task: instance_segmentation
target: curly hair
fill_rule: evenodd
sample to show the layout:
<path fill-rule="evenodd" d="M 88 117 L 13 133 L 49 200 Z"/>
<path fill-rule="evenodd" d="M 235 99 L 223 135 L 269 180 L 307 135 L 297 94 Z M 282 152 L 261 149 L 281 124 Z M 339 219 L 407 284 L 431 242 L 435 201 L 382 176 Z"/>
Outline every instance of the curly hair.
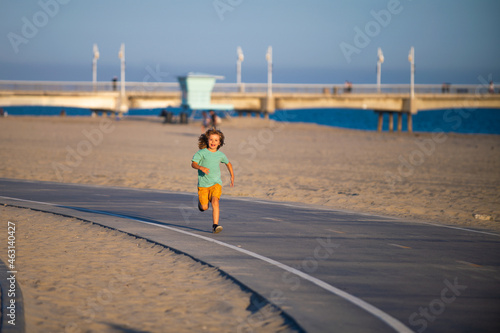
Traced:
<path fill-rule="evenodd" d="M 211 135 L 218 135 L 220 139 L 220 143 L 218 147 L 217 146 L 217 150 L 223 146 L 224 144 L 224 135 L 220 130 L 214 129 L 209 129 L 204 133 L 199 136 L 198 141 L 198 148 L 201 149 L 208 148 L 208 140 Z"/>

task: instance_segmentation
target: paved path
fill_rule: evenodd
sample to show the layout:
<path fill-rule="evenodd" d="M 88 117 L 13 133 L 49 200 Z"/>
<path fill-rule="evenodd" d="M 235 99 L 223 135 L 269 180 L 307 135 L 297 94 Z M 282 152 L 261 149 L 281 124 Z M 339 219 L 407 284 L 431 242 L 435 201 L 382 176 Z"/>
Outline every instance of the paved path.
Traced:
<path fill-rule="evenodd" d="M 303 205 L 224 197 L 221 203 L 221 223 L 225 231 L 216 235 L 210 234 L 211 212 L 200 213 L 196 207 L 196 195 L 159 191 L 22 181 L 0 179 L 0 202 L 73 216 L 92 221 L 155 241 L 217 267 L 284 310 L 305 330 L 311 332 L 480 332 L 500 332 L 500 235 L 493 232 L 455 228 Z"/>

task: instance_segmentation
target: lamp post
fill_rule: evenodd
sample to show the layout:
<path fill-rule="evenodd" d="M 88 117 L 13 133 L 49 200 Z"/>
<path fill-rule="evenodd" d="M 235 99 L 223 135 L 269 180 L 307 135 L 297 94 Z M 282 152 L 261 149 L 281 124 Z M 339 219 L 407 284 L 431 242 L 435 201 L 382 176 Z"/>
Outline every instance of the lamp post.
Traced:
<path fill-rule="evenodd" d="M 408 132 L 412 133 L 412 115 L 414 107 L 414 101 L 413 103 L 414 95 L 414 75 L 415 67 L 414 62 L 415 58 L 414 51 L 414 47 L 412 46 L 409 53 L 408 58 L 408 59 L 411 64 L 411 72 L 410 93 L 410 106 L 408 114 Z"/>
<path fill-rule="evenodd" d="M 377 71 L 377 90 L 379 94 L 381 90 L 381 65 L 384 61 L 384 57 L 381 48 L 378 48 L 378 52 Z"/>
<path fill-rule="evenodd" d="M 244 56 L 241 47 L 238 47 L 237 50 L 237 84 L 240 85 L 241 83 L 241 63 L 243 62 L 244 58 Z"/>
<path fill-rule="evenodd" d="M 120 89 L 121 87 L 120 94 L 120 106 L 119 111 L 121 112 L 125 112 L 126 110 L 126 106 L 124 102 L 125 94 L 125 46 L 122 42 L 119 53 L 118 55 L 121 60 L 121 84 Z"/>
<path fill-rule="evenodd" d="M 414 96 L 414 78 L 415 66 L 414 62 L 415 58 L 414 51 L 414 47 L 412 46 L 409 53 L 408 58 L 408 59 L 411 64 L 411 73 L 410 92 L 410 96 L 413 100 Z"/>
<path fill-rule="evenodd" d="M 268 81 L 266 113 L 266 117 L 267 119 L 269 113 L 274 112 L 274 101 L 272 97 L 272 46 L 269 46 L 266 55 L 266 59 L 268 63 Z"/>
<path fill-rule="evenodd" d="M 241 82 L 241 63 L 243 62 L 244 58 L 244 56 L 241 47 L 238 46 L 237 51 L 237 84 L 240 91 L 241 92 L 243 92 L 243 88 Z"/>
<path fill-rule="evenodd" d="M 93 90 L 96 91 L 97 77 L 97 61 L 99 57 L 99 52 L 97 44 L 94 44 L 93 47 Z"/>
<path fill-rule="evenodd" d="M 272 97 L 272 46 L 269 46 L 266 55 L 266 59 L 268 63 L 268 92 L 267 90 L 268 99 Z"/>

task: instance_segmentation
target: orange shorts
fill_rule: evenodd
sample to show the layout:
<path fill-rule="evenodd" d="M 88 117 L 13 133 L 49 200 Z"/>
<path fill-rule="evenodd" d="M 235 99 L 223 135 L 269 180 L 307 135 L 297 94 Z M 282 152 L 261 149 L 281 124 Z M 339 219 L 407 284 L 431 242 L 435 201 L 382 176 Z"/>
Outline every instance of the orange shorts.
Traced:
<path fill-rule="evenodd" d="M 210 187 L 198 187 L 198 191 L 199 201 L 202 205 L 207 205 L 212 199 L 212 197 L 216 197 L 220 200 L 222 190 L 222 186 L 220 184 L 216 184 Z"/>

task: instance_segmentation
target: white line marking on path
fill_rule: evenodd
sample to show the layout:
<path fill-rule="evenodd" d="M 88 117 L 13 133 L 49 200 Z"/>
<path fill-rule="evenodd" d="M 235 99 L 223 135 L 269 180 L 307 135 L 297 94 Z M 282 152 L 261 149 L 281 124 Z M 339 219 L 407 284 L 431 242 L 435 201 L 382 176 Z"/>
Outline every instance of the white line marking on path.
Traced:
<path fill-rule="evenodd" d="M 275 221 L 282 221 L 284 220 L 276 218 L 268 217 L 264 217 L 261 219 L 265 219 Z"/>
<path fill-rule="evenodd" d="M 315 284 L 320 287 L 356 305 L 362 309 L 378 318 L 391 327 L 397 332 L 402 333 L 412 333 L 414 332 L 398 320 L 381 310 L 357 297 L 350 294 L 314 277 L 303 272 L 272 259 L 242 248 L 207 237 L 172 227 L 149 222 L 123 215 L 83 208 L 79 208 L 80 210 L 98 214 L 118 217 L 166 229 L 194 237 L 226 247 L 263 261 L 287 271 Z M 70 209 L 72 207 L 49 203 L 0 196 L 2 198 L 51 206 Z"/>
<path fill-rule="evenodd" d="M 340 234 L 344 234 L 346 232 L 340 231 L 339 231 L 331 229 L 327 229 L 325 230 Z"/>
<path fill-rule="evenodd" d="M 411 247 L 401 245 L 397 244 L 389 243 L 387 244 L 389 245 L 405 249 L 411 249 Z"/>
<path fill-rule="evenodd" d="M 463 264 L 473 267 L 477 268 L 478 267 L 483 267 L 480 265 L 476 264 L 465 261 L 462 261 L 456 260 L 457 263 Z"/>

